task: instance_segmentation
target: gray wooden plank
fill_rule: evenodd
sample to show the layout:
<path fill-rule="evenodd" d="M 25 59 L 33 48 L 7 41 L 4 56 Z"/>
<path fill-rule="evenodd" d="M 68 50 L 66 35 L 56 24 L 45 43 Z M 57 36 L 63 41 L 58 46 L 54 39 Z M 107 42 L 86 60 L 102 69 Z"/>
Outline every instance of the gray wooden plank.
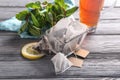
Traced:
<path fill-rule="evenodd" d="M 50 59 L 44 58 L 45 59 L 41 59 L 37 61 L 9 61 L 3 62 L 5 61 L 0 61 L 0 76 L 1 80 L 3 78 L 24 78 L 22 79 L 29 78 L 27 79 L 32 78 L 34 79 L 35 78 L 39 79 L 37 78 L 92 78 L 103 77 L 107 77 L 120 78 L 120 70 L 119 65 L 120 67 L 120 61 L 119 61 L 120 59 L 111 59 L 113 60 L 109 59 L 85 59 L 84 63 L 82 68 L 80 68 L 72 67 L 65 72 L 61 74 L 57 75 L 55 75 L 54 70 L 54 68 L 52 62 L 51 63 Z"/>
<path fill-rule="evenodd" d="M 0 61 L 6 61 L 4 62 L 9 61 L 30 61 L 26 59 L 21 55 L 21 52 L 17 52 L 13 51 L 15 52 L 11 52 L 7 53 L 9 52 L 5 53 L 6 52 L 2 53 L 4 52 L 0 52 Z M 87 57 L 86 59 L 91 60 L 92 59 L 96 59 L 97 60 L 101 59 L 105 60 L 105 59 L 109 60 L 120 59 L 119 56 L 120 58 L 120 53 L 101 53 L 103 54 L 99 53 L 94 53 L 90 52 L 90 53 Z M 46 55 L 48 56 L 42 57 L 46 59 L 45 57 L 51 57 L 55 55 L 48 55 L 50 56 Z"/>
<path fill-rule="evenodd" d="M 105 2 L 104 3 L 104 7 L 108 7 L 112 6 L 115 0 L 104 0 Z M 120 7 L 120 0 L 117 0 L 116 5 L 115 3 L 115 7 Z M 79 0 L 74 0 L 77 6 L 79 6 Z"/>
<path fill-rule="evenodd" d="M 19 7 L 11 8 L 8 7 L 4 8 L 0 8 L 0 12 L 1 16 L 0 17 L 0 21 L 7 19 L 8 19 L 14 16 L 19 12 L 23 10 L 25 10 L 25 8 L 17 8 Z M 119 15 L 120 11 L 120 8 L 113 8 L 115 9 L 105 12 L 102 16 L 101 14 L 101 19 L 104 20 L 105 19 L 109 20 L 113 19 L 117 20 L 118 18 L 120 21 L 120 13 Z M 76 19 L 79 19 L 79 10 L 78 10 L 73 14 Z M 104 11 L 106 10 L 108 9 L 104 9 Z"/>
<path fill-rule="evenodd" d="M 120 26 L 120 23 L 119 22 L 115 22 L 114 20 L 114 23 L 112 19 L 111 21 L 106 22 L 108 21 L 104 22 L 106 21 L 102 22 L 102 21 L 98 23 L 96 31 L 94 34 L 100 34 L 100 35 L 104 34 L 105 36 L 105 34 L 107 35 L 111 35 L 115 34 L 113 35 L 117 34 L 116 35 L 120 34 L 120 28 L 119 30 Z M 116 21 L 117 21 L 117 20 L 116 19 Z"/>
<path fill-rule="evenodd" d="M 117 14 L 120 13 L 120 12 L 116 13 L 116 14 L 106 16 L 106 19 L 104 16 L 104 19 L 100 20 L 98 26 L 98 28 L 95 34 L 120 34 L 119 24 L 120 20 L 120 14 Z M 25 8 L 6 8 L 5 14 L 4 12 L 4 8 L 0 8 L 0 14 L 3 16 L 0 16 L 0 20 L 4 21 L 4 20 L 9 18 L 13 16 L 20 11 L 24 9 Z M 77 12 L 75 14 L 75 18 L 78 19 L 78 15 L 76 14 Z M 120 11 L 119 9 L 120 9 L 120 8 L 114 8 L 117 9 L 115 11 Z M 3 35 L 5 33 L 3 32 L 2 31 L 0 35 Z"/>
<path fill-rule="evenodd" d="M 120 26 L 120 22 L 119 24 L 120 20 L 106 20 L 99 22 L 97 26 L 96 32 L 91 35 L 97 35 L 95 34 L 99 35 L 103 35 L 101 34 L 107 35 L 111 35 L 109 34 L 113 35 L 117 35 L 120 34 L 120 28 L 119 30 Z M 15 32 L 5 31 L 0 31 L 0 36 L 5 36 L 12 35 L 14 36 L 19 35 Z"/>
<path fill-rule="evenodd" d="M 120 19 L 120 13 L 119 15 L 120 11 L 119 9 L 120 9 L 120 8 L 112 8 L 114 9 L 108 10 L 108 8 L 104 8 L 101 12 L 100 20 L 101 18 L 101 20 L 108 19 L 106 20 L 116 19 L 114 20 Z M 73 14 L 76 19 L 79 19 L 79 9 Z"/>
<path fill-rule="evenodd" d="M 119 49 L 120 51 L 120 46 L 119 48 L 120 44 L 119 46 L 120 40 L 119 39 L 119 35 L 99 35 L 93 36 L 95 35 L 91 36 L 87 36 L 85 40 L 84 41 L 82 46 L 92 52 L 96 52 L 97 54 L 97 52 L 104 53 L 109 53 L 120 52 Z"/>
<path fill-rule="evenodd" d="M 10 51 L 0 52 L 0 61 L 22 61 L 27 60 L 21 56 L 21 54 L 20 49 L 22 48 L 18 48 L 20 50 L 18 51 L 17 51 L 13 50 L 15 51 Z M 107 53 L 95 52 L 97 53 L 93 52 L 89 52 L 91 53 L 87 56 L 87 59 L 110 59 L 108 60 L 113 59 L 119 59 L 120 55 L 120 53 L 118 52 Z M 50 55 L 51 58 L 53 55 Z"/>
<path fill-rule="evenodd" d="M 120 41 L 120 36 L 118 35 L 91 35 L 87 36 L 83 43 L 82 47 L 88 49 L 90 52 L 95 53 L 119 53 L 120 51 L 120 43 L 119 45 Z M 12 53 L 14 54 L 19 53 L 20 49 L 24 44 L 34 41 L 39 41 L 35 39 L 21 39 L 14 36 L 0 36 L 0 50 L 1 54 L 4 53 Z"/>
<path fill-rule="evenodd" d="M 115 5 L 115 7 L 120 7 L 120 1 L 118 0 L 104 0 L 105 2 L 104 1 L 104 6 L 108 6 L 109 7 L 113 5 L 115 1 L 117 1 Z"/>
<path fill-rule="evenodd" d="M 19 12 L 23 10 L 25 10 L 25 8 L 10 8 L 6 7 L 8 8 L 0 8 L 0 15 L 1 13 L 0 17 L 1 21 L 7 19 L 8 19 L 14 16 Z"/>
<path fill-rule="evenodd" d="M 31 42 L 39 41 L 36 39 L 21 39 L 20 37 L 16 36 L 0 36 L 0 42 L 1 40 L 0 44 L 0 48 L 1 48 L 0 52 L 2 53 L 3 51 L 3 54 L 7 52 L 6 51 L 9 53 L 12 51 L 14 53 L 15 50 L 15 54 L 19 53 L 20 52 L 20 48 L 25 44 Z M 6 49 L 7 49 L 8 50 L 6 50 Z"/>
<path fill-rule="evenodd" d="M 114 36 L 108 35 L 91 35 L 87 36 L 82 46 L 83 47 L 90 51 L 90 53 L 87 58 L 89 60 L 93 59 L 98 60 L 99 60 L 99 59 L 104 61 L 105 60 L 117 60 L 115 59 L 119 60 L 120 54 L 119 55 L 120 49 L 119 50 L 120 45 L 119 42 L 120 36 L 118 35 L 112 35 Z M 21 56 L 20 49 L 21 51 L 22 46 L 26 44 L 26 43 L 35 42 L 33 41 L 38 41 L 38 39 L 20 39 L 19 37 L 11 36 L 0 36 L 0 61 L 22 61 L 27 60 L 22 57 Z"/>
<path fill-rule="evenodd" d="M 120 41 L 120 36 L 118 35 L 89 35 L 89 37 L 88 35 L 83 43 L 82 47 L 86 48 L 87 49 L 91 51 L 89 52 L 98 53 L 112 53 L 116 52 L 114 53 L 120 52 L 120 43 L 119 45 Z M 35 39 L 22 39 L 12 36 L 0 36 L 0 52 L 10 52 L 8 51 L 12 52 L 16 51 L 14 52 L 19 52 L 19 49 L 26 43 L 34 41 L 39 41 Z"/>
<path fill-rule="evenodd" d="M 120 28 L 119 30 L 120 26 L 120 22 L 119 24 L 120 20 L 117 22 L 114 21 L 113 23 L 113 20 L 109 20 L 107 23 L 107 21 L 105 22 L 106 21 L 102 22 L 102 21 L 98 23 L 97 27 L 96 32 L 91 35 L 116 35 L 120 34 Z M 4 31 L 0 31 L 0 36 L 6 36 L 10 35 L 13 36 L 17 36 L 18 34 L 16 32 Z"/>
<path fill-rule="evenodd" d="M 1 1 L 0 6 L 4 7 L 2 6 L 8 6 L 12 7 L 12 6 L 14 7 L 19 6 L 17 7 L 22 7 L 26 5 L 24 4 L 28 4 L 27 3 L 36 1 L 38 0 L 19 0 L 21 1 L 17 0 L 18 1 L 14 0 L 1 0 L 0 3 Z M 115 0 L 110 1 L 112 0 L 105 0 L 104 6 L 111 6 Z M 115 6 L 118 7 L 120 7 L 120 1 L 118 0 L 117 1 L 117 2 Z M 79 5 L 79 0 L 74 0 L 77 6 Z M 45 0 L 40 0 L 41 2 Z M 53 1 L 51 0 L 46 0 L 49 1 Z"/>
<path fill-rule="evenodd" d="M 56 78 L 61 80 L 62 78 L 63 80 L 66 79 L 71 80 L 71 78 L 76 80 L 76 77 L 78 77 L 77 79 L 95 80 L 99 80 L 99 78 L 91 78 L 94 77 L 120 77 L 120 70 L 119 68 L 120 64 L 119 59 L 120 53 L 119 55 L 120 50 L 119 49 L 120 45 L 119 42 L 120 36 L 115 34 L 119 34 L 119 23 L 117 23 L 111 21 L 115 19 L 118 19 L 115 21 L 119 21 L 120 17 L 118 13 L 120 13 L 118 8 L 115 8 L 117 9 L 112 11 L 115 13 L 108 13 L 102 18 L 106 19 L 107 17 L 107 21 L 109 22 L 106 22 L 106 20 L 102 21 L 98 26 L 97 32 L 94 34 L 101 34 L 99 35 L 89 35 L 86 39 L 83 44 L 83 47 L 89 50 L 90 50 L 91 54 L 89 55 L 85 61 L 84 66 L 84 67 L 80 69 L 76 68 L 72 68 L 60 75 L 56 76 L 54 73 L 53 65 L 51 64 L 49 56 L 42 59 L 35 61 L 29 61 L 25 59 L 20 56 L 20 50 L 23 45 L 30 42 L 35 41 L 39 41 L 36 39 L 21 39 L 13 33 L 9 34 L 9 33 L 4 34 L 4 32 L 0 32 L 2 33 L 0 37 L 0 77 L 1 79 L 6 78 L 16 79 L 21 78 L 22 80 L 26 78 L 30 78 L 34 79 L 43 78 L 43 80 L 47 80 L 45 78 L 47 77 L 53 79 L 51 80 L 56 80 Z M 9 18 L 14 15 L 21 10 L 23 10 L 24 5 L 31 0 L 17 1 L 13 0 L 11 0 L 11 3 L 9 0 L 2 0 L 0 4 L 0 6 L 3 8 L 0 8 L 0 12 L 2 15 L 1 17 L 0 15 L 0 20 L 4 20 Z M 113 78 L 102 78 L 102 80 L 116 80 Z M 113 34 L 115 35 L 107 35 L 109 34 Z M 108 34 L 106 35 L 101 35 L 103 34 Z M 21 7 L 23 7 L 22 8 L 18 8 Z M 79 18 L 77 17 L 76 17 L 77 19 Z M 112 19 L 110 20 L 108 20 L 108 19 Z M 13 4 L 12 1 L 14 2 Z M 12 8 L 7 8 L 10 7 Z M 11 36 L 14 35 L 16 36 Z M 104 41 L 99 41 L 102 40 Z M 85 78 L 80 78 L 83 77 Z"/>
<path fill-rule="evenodd" d="M 10 35 L 14 36 L 18 36 L 17 32 L 9 31 L 0 30 L 0 36 L 6 36 Z"/>
<path fill-rule="evenodd" d="M 19 50 L 20 51 L 14 51 L 16 50 L 12 51 L 10 51 L 6 52 L 8 51 L 2 52 L 0 52 L 0 61 L 23 61 L 28 59 L 25 59 L 25 58 L 21 56 L 20 48 L 21 49 L 20 47 Z M 106 59 L 110 60 L 115 59 L 120 59 L 120 53 L 119 52 L 105 53 L 98 52 L 94 53 L 95 52 L 90 52 L 90 53 L 87 57 L 87 59 L 97 59 L 95 60 L 100 59 L 104 59 L 102 60 Z M 54 55 L 49 55 L 49 57 L 52 57 Z M 45 57 L 46 57 L 46 56 L 45 55 Z M 48 57 L 48 56 L 47 55 L 47 57 Z M 44 57 L 43 56 L 43 58 L 44 58 Z"/>
<path fill-rule="evenodd" d="M 7 7 L 5 6 L 12 7 L 24 7 L 27 3 L 32 2 L 39 1 L 37 0 L 1 0 L 0 2 L 0 6 L 3 7 Z M 43 0 L 38 0 L 42 2 L 45 0 Z M 46 0 L 46 1 L 50 1 L 48 0 Z"/>
<path fill-rule="evenodd" d="M 111 78 L 108 77 L 104 78 L 49 78 L 51 79 L 46 78 L 44 79 L 45 78 L 41 79 L 11 79 L 14 80 L 119 80 L 120 78 Z M 10 80 L 8 79 L 1 79 L 4 80 Z"/>
<path fill-rule="evenodd" d="M 116 6 L 120 6 L 120 0 L 117 0 Z"/>

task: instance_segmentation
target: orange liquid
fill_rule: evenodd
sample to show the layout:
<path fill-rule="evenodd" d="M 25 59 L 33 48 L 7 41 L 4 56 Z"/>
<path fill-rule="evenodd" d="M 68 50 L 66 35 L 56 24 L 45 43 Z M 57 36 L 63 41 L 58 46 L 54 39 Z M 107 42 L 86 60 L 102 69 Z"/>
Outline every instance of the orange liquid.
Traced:
<path fill-rule="evenodd" d="M 100 14 L 100 12 L 103 6 L 104 0 L 80 0 L 80 5 L 79 3 L 80 9 L 80 20 L 83 24 L 84 23 L 90 27 L 96 26 L 98 22 Z"/>

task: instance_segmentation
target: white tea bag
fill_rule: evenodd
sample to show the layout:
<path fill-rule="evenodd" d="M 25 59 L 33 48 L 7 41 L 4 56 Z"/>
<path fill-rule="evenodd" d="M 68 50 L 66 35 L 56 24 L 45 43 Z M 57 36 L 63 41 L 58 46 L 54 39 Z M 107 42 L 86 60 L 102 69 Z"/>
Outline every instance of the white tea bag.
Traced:
<path fill-rule="evenodd" d="M 74 50 L 77 44 L 81 45 L 82 42 L 88 31 L 88 27 L 84 24 L 79 22 L 80 21 L 74 20 L 70 19 L 72 18 L 66 17 L 68 18 L 64 18 L 57 22 L 57 24 L 53 26 L 50 30 L 46 31 L 45 35 L 42 38 L 38 44 L 35 48 L 36 49 L 39 51 L 46 50 L 47 52 L 47 50 L 51 51 L 56 54 L 57 53 L 61 52 L 65 54 L 66 56 L 70 51 L 71 53 L 71 49 Z"/>
<path fill-rule="evenodd" d="M 60 53 L 58 53 L 50 60 L 52 61 L 54 65 L 56 75 L 57 74 L 59 74 L 64 72 L 68 69 L 73 65 L 67 58 L 64 54 L 59 52 Z"/>

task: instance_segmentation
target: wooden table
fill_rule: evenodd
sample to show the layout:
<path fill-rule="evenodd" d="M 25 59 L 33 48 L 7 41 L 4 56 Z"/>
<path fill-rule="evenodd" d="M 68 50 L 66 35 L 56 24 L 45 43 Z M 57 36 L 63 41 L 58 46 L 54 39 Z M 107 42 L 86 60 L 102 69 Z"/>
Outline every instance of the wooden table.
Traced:
<path fill-rule="evenodd" d="M 44 80 L 48 79 L 52 80 L 61 79 L 59 80 L 65 79 L 70 80 L 68 79 L 75 80 L 81 80 L 79 79 L 86 80 L 108 80 L 116 78 L 116 79 L 120 78 L 120 0 L 118 0 L 114 9 L 104 14 L 101 19 L 103 19 L 99 22 L 98 27 L 96 33 L 92 34 L 87 36 L 82 46 L 90 51 L 90 53 L 86 59 L 85 58 L 84 64 L 82 68 L 79 68 L 73 67 L 68 70 L 64 73 L 60 75 L 55 76 L 53 65 L 50 60 L 51 57 L 49 56 L 43 58 L 35 61 L 30 61 L 21 57 L 20 49 L 24 44 L 29 43 L 35 41 L 40 41 L 37 39 L 22 39 L 14 32 L 4 31 L 0 31 L 0 79 L 16 79 L 14 80 L 19 79 L 24 80 L 29 79 L 40 80 Z M 2 21 L 9 18 L 13 16 L 18 12 L 25 9 L 24 6 L 27 3 L 31 1 L 37 1 L 35 0 L 0 0 L 0 21 Z M 111 1 L 113 0 L 109 0 L 109 2 L 106 2 L 106 6 L 107 6 L 111 5 Z M 75 13 L 75 18 L 78 19 L 78 12 Z M 77 6 L 79 0 L 76 0 Z"/>

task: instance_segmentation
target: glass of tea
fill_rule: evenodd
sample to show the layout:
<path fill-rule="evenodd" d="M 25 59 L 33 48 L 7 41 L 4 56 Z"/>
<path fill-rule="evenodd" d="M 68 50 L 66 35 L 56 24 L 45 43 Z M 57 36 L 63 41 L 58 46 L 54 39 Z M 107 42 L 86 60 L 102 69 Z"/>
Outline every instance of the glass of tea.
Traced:
<path fill-rule="evenodd" d="M 80 22 L 84 23 L 85 24 L 89 27 L 90 31 L 90 33 L 93 32 L 95 32 L 97 25 L 100 15 L 100 10 L 101 12 L 104 2 L 104 0 L 80 0 L 79 3 L 80 1 L 79 5 L 80 9 L 80 15 L 79 13 L 80 18 Z"/>

